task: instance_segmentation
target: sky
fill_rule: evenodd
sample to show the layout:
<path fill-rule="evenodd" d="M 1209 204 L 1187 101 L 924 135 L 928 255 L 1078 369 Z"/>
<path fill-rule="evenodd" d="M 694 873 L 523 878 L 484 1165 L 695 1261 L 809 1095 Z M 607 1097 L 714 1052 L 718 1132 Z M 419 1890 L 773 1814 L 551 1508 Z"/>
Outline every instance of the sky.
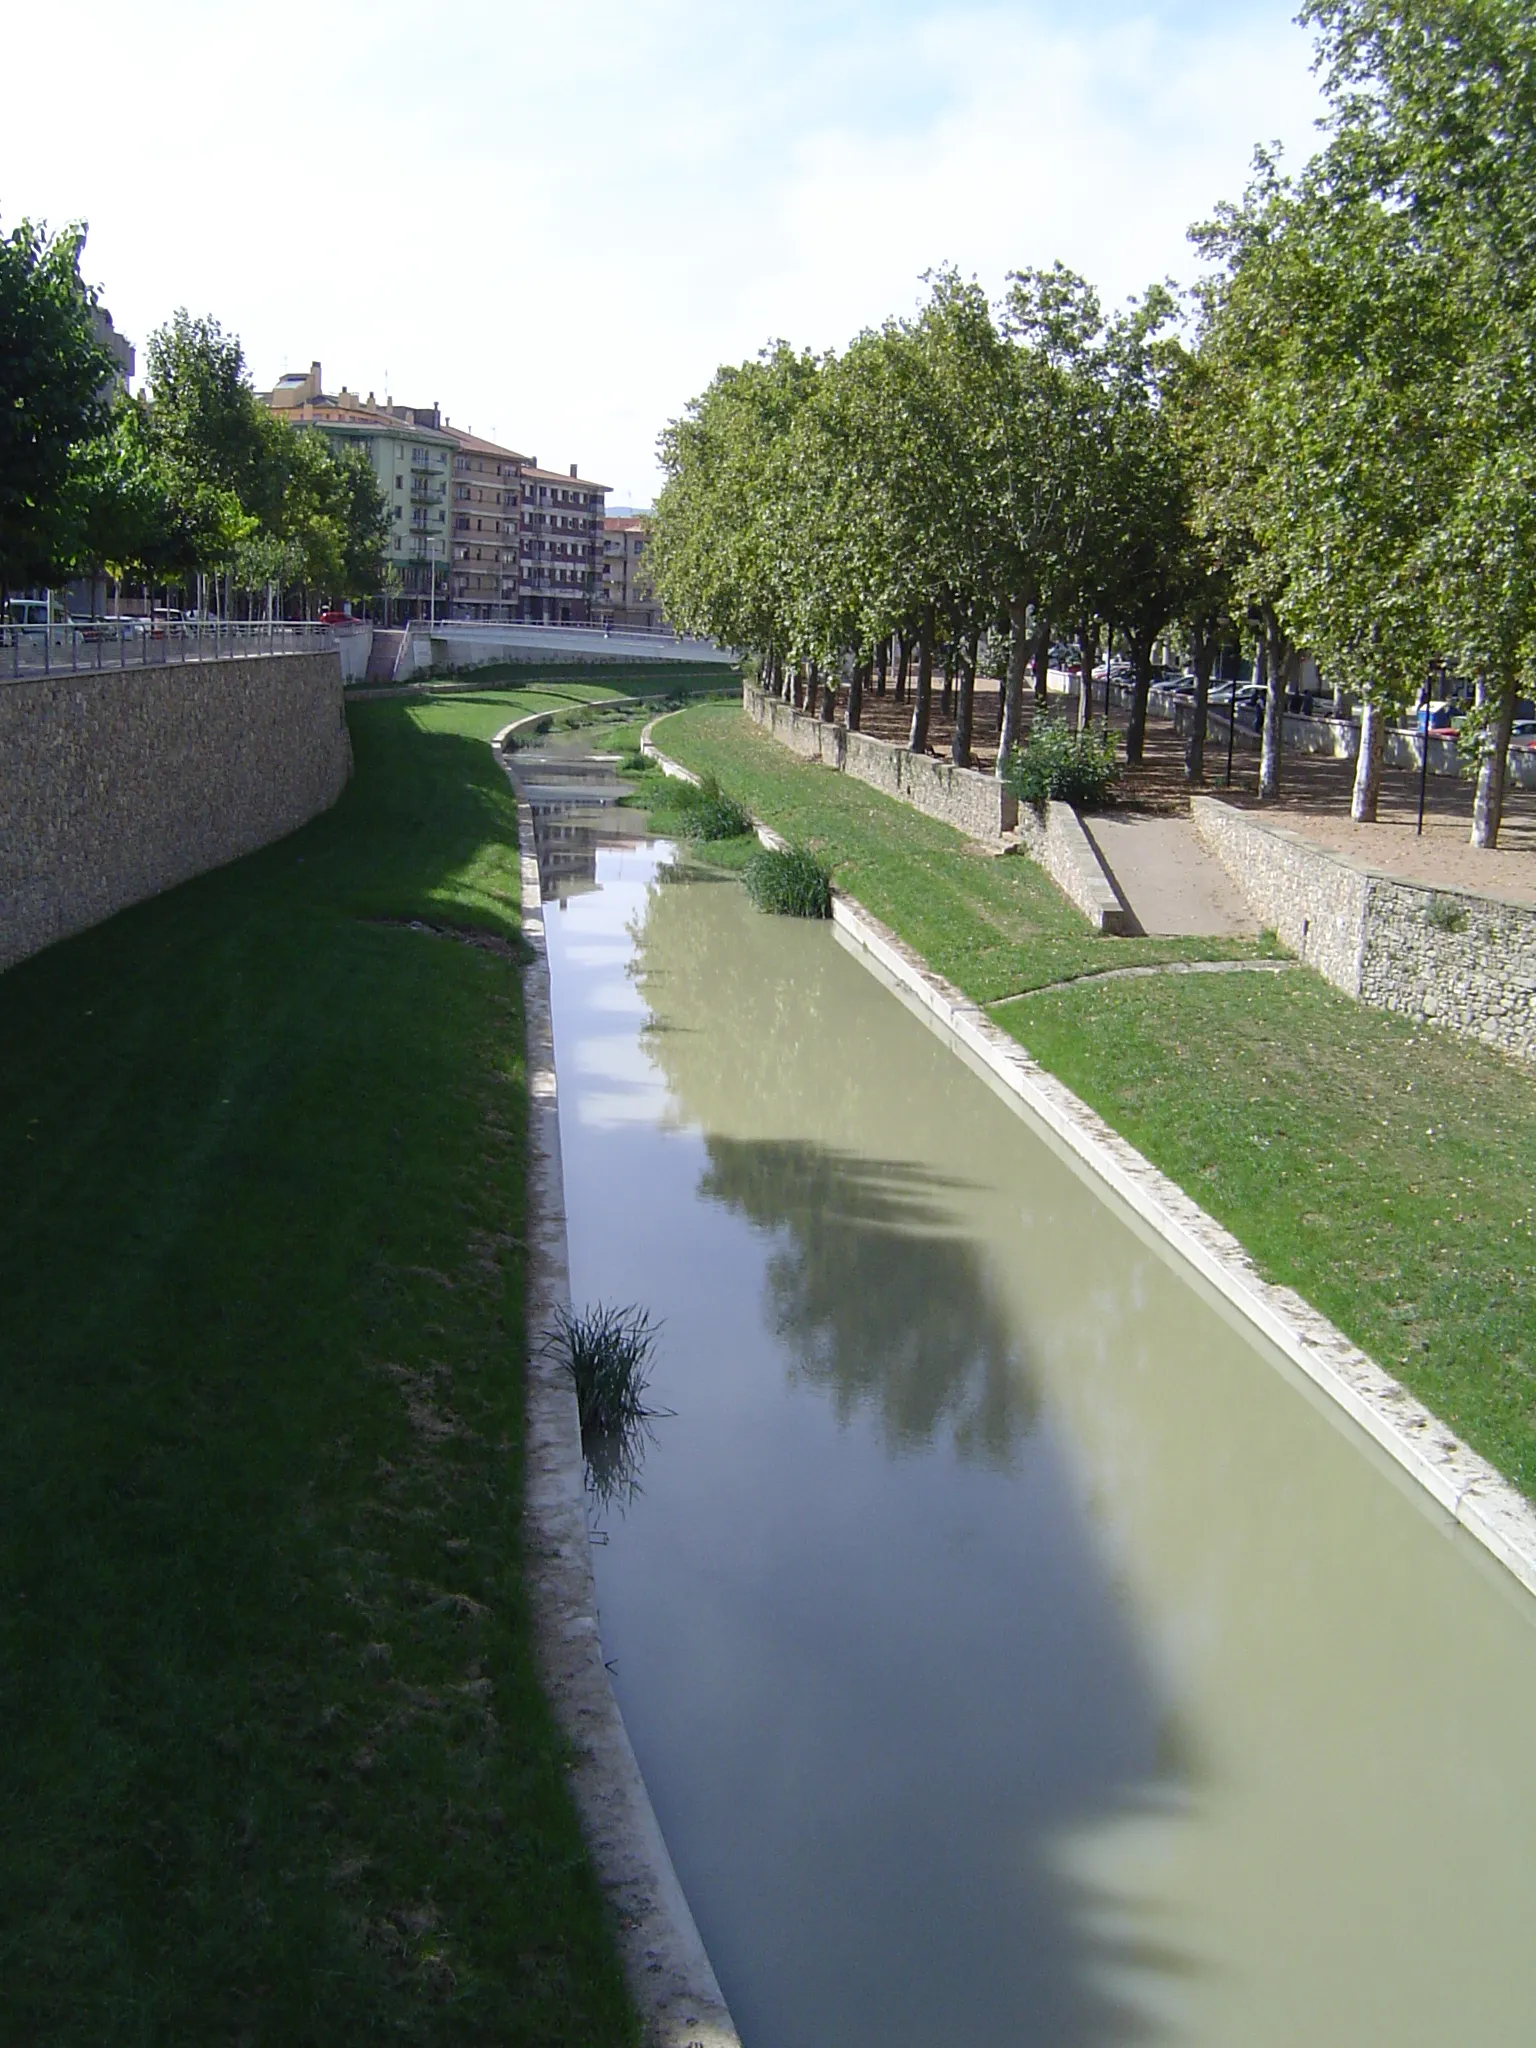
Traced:
<path fill-rule="evenodd" d="M 1010 269 L 1064 260 L 1114 305 L 1156 278 L 1196 275 L 1187 226 L 1242 190 L 1255 145 L 1278 141 L 1294 163 L 1316 148 L 1320 99 L 1309 33 L 1292 22 L 1294 0 L 1024 0 L 968 7 L 925 0 L 792 0 L 743 10 L 689 0 L 459 0 L 443 11 L 400 0 L 313 0 L 301 10 L 146 0 L 130 10 L 57 0 L 16 10 L 6 29 L 8 87 L 0 130 L 0 231 L 22 217 L 90 225 L 83 270 L 141 354 L 146 336 L 181 305 L 239 334 L 257 387 L 319 359 L 326 384 L 442 408 L 454 423 L 612 486 L 614 503 L 646 505 L 659 485 L 655 439 L 724 362 L 744 361 L 776 336 L 821 351 L 920 303 L 924 273 L 948 262 L 998 295 Z"/>

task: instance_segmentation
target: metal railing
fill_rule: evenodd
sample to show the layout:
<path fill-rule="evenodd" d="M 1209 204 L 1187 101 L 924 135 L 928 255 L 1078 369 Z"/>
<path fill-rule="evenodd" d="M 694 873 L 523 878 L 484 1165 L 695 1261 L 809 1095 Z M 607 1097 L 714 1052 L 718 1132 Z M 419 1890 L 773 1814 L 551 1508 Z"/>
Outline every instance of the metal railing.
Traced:
<path fill-rule="evenodd" d="M 47 675 L 104 672 L 198 661 L 243 658 L 335 649 L 339 627 L 288 621 L 149 620 L 124 617 L 47 625 L 0 626 L 0 683 L 28 680 Z"/>

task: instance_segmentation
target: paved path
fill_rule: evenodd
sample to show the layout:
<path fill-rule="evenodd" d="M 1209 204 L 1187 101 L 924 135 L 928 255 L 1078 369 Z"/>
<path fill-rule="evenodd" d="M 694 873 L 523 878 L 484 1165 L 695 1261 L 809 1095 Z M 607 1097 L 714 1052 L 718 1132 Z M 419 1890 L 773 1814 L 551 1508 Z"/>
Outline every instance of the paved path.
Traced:
<path fill-rule="evenodd" d="M 1256 937 L 1260 927 L 1221 864 L 1200 844 L 1189 817 L 1127 814 L 1087 817 L 1084 824 L 1103 862 L 1144 934 L 1149 936 Z"/>

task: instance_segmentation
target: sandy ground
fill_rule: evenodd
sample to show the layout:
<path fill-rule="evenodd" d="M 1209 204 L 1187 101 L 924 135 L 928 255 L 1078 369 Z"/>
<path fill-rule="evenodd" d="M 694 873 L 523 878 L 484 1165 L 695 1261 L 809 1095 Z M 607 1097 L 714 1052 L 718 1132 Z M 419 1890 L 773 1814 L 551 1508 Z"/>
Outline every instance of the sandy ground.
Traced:
<path fill-rule="evenodd" d="M 1536 905 L 1536 790 L 1509 790 L 1499 848 L 1489 853 L 1469 846 L 1473 786 L 1459 779 L 1430 775 L 1423 837 L 1417 833 L 1418 776 L 1412 771 L 1384 768 L 1378 824 L 1356 827 L 1349 818 L 1353 763 L 1287 753 L 1282 762 L 1282 793 L 1278 802 L 1260 805 L 1256 792 L 1258 748 L 1252 736 L 1237 735 L 1231 788 L 1226 787 L 1226 748 L 1224 743 L 1208 745 L 1206 792 L 1263 814 L 1269 822 L 1307 837 L 1362 864 L 1435 887 L 1464 888 Z M 1154 714 L 1149 719 L 1146 761 L 1123 776 L 1117 812 L 1187 817 L 1189 792 L 1183 770 L 1183 746 L 1168 720 Z M 995 765 L 999 686 L 994 680 L 978 680 L 974 746 L 976 766 L 987 770 Z M 867 694 L 862 729 L 875 737 L 901 742 L 907 738 L 911 704 Z M 929 744 L 936 753 L 948 754 L 953 722 L 941 713 L 936 683 Z M 1126 714 L 1117 711 L 1112 721 L 1123 730 Z"/>
<path fill-rule="evenodd" d="M 1097 852 L 1143 932 L 1149 936 L 1258 936 L 1259 926 L 1221 862 L 1208 852 L 1196 834 L 1192 819 L 1128 811 L 1093 815 L 1084 823 Z"/>

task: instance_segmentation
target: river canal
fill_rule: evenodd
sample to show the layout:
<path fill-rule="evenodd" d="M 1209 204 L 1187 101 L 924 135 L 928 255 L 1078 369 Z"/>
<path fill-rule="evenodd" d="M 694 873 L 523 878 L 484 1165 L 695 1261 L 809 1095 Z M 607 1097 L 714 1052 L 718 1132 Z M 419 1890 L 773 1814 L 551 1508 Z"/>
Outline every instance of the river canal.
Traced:
<path fill-rule="evenodd" d="M 634 1497 L 596 1512 L 604 1642 L 624 1715 L 674 1861 L 747 2048 L 1095 2048 L 1119 2042 L 1241 2048 L 1536 2039 L 1536 1631 L 1532 1603 L 1307 1384 L 1090 1187 L 825 927 L 759 916 L 734 881 L 671 879 L 671 848 L 652 842 L 593 844 L 571 825 L 546 848 L 547 907 L 573 1299 L 644 1304 L 663 1325 L 650 1396 L 661 1407 Z"/>

